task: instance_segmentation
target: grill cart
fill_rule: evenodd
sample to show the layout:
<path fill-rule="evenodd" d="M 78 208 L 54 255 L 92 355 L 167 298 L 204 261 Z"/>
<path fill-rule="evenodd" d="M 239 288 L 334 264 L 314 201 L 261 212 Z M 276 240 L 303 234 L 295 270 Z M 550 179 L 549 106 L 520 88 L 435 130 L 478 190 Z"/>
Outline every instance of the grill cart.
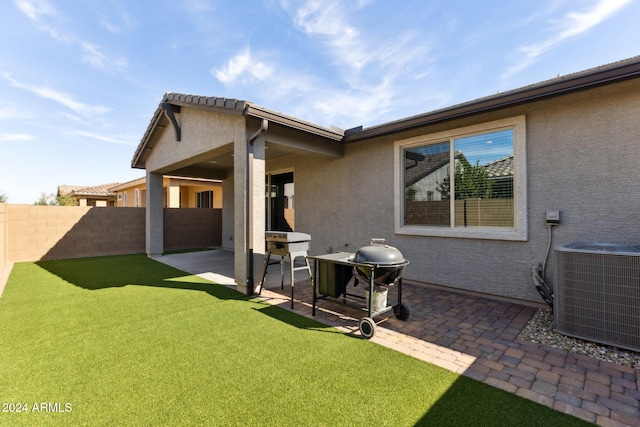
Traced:
<path fill-rule="evenodd" d="M 294 295 L 295 271 L 303 270 L 307 270 L 310 278 L 312 277 L 310 266 L 307 257 L 307 253 L 311 238 L 309 234 L 298 232 L 272 231 L 268 231 L 264 234 L 267 245 L 267 253 L 264 262 L 264 268 L 262 278 L 259 284 L 260 287 L 257 295 L 261 295 L 267 273 L 268 266 L 276 263 L 280 263 L 281 289 L 284 289 L 284 262 L 285 258 L 289 258 L 290 263 L 291 293 L 291 309 L 294 305 Z M 297 257 L 301 257 L 305 260 L 305 265 L 301 267 L 295 267 L 294 262 Z M 270 263 L 271 255 L 276 255 L 280 256 L 280 261 Z"/>
<path fill-rule="evenodd" d="M 410 314 L 407 306 L 402 303 L 402 272 L 409 263 L 396 248 L 384 244 L 384 239 L 372 239 L 371 244 L 361 248 L 355 253 L 342 252 L 306 257 L 314 263 L 312 282 L 313 291 L 312 306 L 312 315 L 315 316 L 317 301 L 321 299 L 330 298 L 342 299 L 342 303 L 346 304 L 348 298 L 365 299 L 363 310 L 368 314 L 359 321 L 359 329 L 364 338 L 369 339 L 375 335 L 376 325 L 372 318 L 391 312 L 399 319 L 404 321 L 408 319 Z M 358 283 L 358 276 L 368 283 L 364 297 L 360 295 L 347 292 L 347 286 L 352 280 L 355 287 Z M 397 303 L 389 305 L 387 299 L 387 286 L 398 285 Z"/>

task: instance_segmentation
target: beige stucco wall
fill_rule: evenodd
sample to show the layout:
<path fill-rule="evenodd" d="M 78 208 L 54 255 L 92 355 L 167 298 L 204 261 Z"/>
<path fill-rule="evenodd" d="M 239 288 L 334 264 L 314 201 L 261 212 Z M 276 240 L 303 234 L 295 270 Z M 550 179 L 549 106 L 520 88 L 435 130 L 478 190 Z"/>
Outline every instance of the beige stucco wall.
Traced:
<path fill-rule="evenodd" d="M 222 208 L 223 204 L 222 187 L 222 183 L 205 183 L 199 184 L 198 181 L 191 181 L 167 177 L 164 177 L 163 206 L 168 207 L 196 208 L 196 204 L 195 193 L 210 190 L 214 192 L 214 204 L 213 208 Z M 138 190 L 140 195 L 140 203 L 139 207 L 145 207 L 146 203 L 146 182 L 124 189 L 117 191 L 116 204 L 117 207 L 125 207 L 125 198 L 124 194 L 126 193 L 127 207 L 135 207 L 135 191 Z M 174 197 L 174 202 L 173 206 L 169 206 L 169 185 L 177 186 L 178 192 Z"/>
<path fill-rule="evenodd" d="M 118 190 L 115 203 L 116 207 L 135 207 L 135 194 L 136 188 L 139 192 L 140 196 L 139 203 L 140 207 L 145 207 L 145 198 L 146 184 L 141 185 L 137 185 L 123 190 Z M 126 198 L 126 204 L 124 203 Z"/>
<path fill-rule="evenodd" d="M 640 194 L 640 182 L 636 172 L 640 163 L 640 122 L 637 117 L 640 110 L 640 81 L 636 80 L 582 92 L 389 136 L 346 145 L 344 158 L 332 161 L 305 156 L 294 156 L 267 163 L 267 171 L 294 166 L 296 188 L 295 230 L 312 234 L 311 252 L 315 254 L 337 251 L 355 251 L 374 237 L 386 238 L 388 243 L 398 247 L 411 263 L 406 270 L 406 277 L 414 280 L 537 303 L 542 302 L 533 285 L 529 274 L 531 261 L 543 259 L 547 243 L 547 231 L 544 219 L 545 209 L 561 210 L 562 224 L 553 229 L 553 246 L 579 241 L 640 242 L 640 205 L 636 196 Z M 394 140 L 526 114 L 528 189 L 528 240 L 523 242 L 396 235 L 394 225 Z M 550 255 L 546 277 L 552 282 L 554 263 Z"/>
<path fill-rule="evenodd" d="M 174 131 L 171 125 L 163 131 L 146 161 L 146 169 L 156 173 L 168 173 L 182 166 L 191 165 L 195 160 L 208 158 L 217 151 L 228 151 L 232 148 L 231 144 L 235 141 L 246 141 L 245 132 L 245 116 L 232 114 L 207 111 L 194 108 L 182 108 L 181 113 L 176 116 L 182 130 L 182 141 L 176 141 Z"/>
<path fill-rule="evenodd" d="M 223 192 L 221 183 L 215 183 L 217 184 L 205 185 L 197 185 L 181 186 L 182 196 L 182 207 L 195 208 L 196 206 L 196 192 L 213 191 L 213 208 L 222 208 L 223 204 Z"/>

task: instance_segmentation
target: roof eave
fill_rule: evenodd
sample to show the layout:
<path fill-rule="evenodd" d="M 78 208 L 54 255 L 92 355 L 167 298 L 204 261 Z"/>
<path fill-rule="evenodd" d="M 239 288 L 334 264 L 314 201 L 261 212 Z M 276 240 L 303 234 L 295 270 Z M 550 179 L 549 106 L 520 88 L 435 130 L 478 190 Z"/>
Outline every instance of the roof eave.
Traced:
<path fill-rule="evenodd" d="M 439 110 L 399 120 L 353 132 L 347 131 L 343 140 L 344 143 L 348 143 L 399 132 L 438 123 L 523 104 L 552 97 L 635 78 L 640 77 L 640 56 L 630 60 L 624 61 L 558 78 L 514 90 L 456 105 Z"/>
<path fill-rule="evenodd" d="M 253 104 L 248 104 L 245 110 L 246 115 L 275 122 L 284 126 L 323 137 L 331 139 L 335 141 L 341 141 L 344 136 L 344 131 L 335 130 L 327 128 L 290 116 Z"/>

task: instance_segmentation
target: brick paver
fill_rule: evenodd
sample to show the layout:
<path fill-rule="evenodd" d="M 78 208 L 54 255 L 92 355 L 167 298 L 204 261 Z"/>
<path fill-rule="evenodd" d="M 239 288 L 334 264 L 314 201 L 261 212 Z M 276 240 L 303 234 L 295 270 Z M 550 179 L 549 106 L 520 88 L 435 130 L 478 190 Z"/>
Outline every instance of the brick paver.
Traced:
<path fill-rule="evenodd" d="M 522 340 L 516 337 L 537 309 L 531 307 L 436 289 L 407 282 L 403 285 L 403 301 L 411 310 L 409 321 L 403 322 L 390 315 L 376 317 L 377 329 L 372 341 L 468 377 L 602 426 L 640 426 L 640 370 L 607 362 L 601 362 L 593 358 Z M 362 308 L 352 304 L 345 306 L 330 299 L 318 300 L 315 319 L 354 335 L 359 335 L 358 320 L 366 315 Z M 312 295 L 310 283 L 296 283 L 294 311 L 311 318 Z M 262 297 L 271 303 L 290 310 L 289 290 L 286 285 L 283 292 L 279 287 L 263 290 Z M 396 291 L 391 287 L 388 297 L 390 304 L 397 301 Z"/>

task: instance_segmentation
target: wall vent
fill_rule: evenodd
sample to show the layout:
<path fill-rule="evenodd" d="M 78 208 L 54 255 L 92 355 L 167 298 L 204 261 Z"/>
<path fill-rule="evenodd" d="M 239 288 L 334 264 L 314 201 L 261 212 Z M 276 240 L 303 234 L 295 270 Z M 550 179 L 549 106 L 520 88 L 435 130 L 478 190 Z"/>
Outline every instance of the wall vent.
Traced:
<path fill-rule="evenodd" d="M 555 248 L 554 313 L 554 323 L 558 332 L 571 336 L 640 352 L 640 245 L 579 242 Z"/>

